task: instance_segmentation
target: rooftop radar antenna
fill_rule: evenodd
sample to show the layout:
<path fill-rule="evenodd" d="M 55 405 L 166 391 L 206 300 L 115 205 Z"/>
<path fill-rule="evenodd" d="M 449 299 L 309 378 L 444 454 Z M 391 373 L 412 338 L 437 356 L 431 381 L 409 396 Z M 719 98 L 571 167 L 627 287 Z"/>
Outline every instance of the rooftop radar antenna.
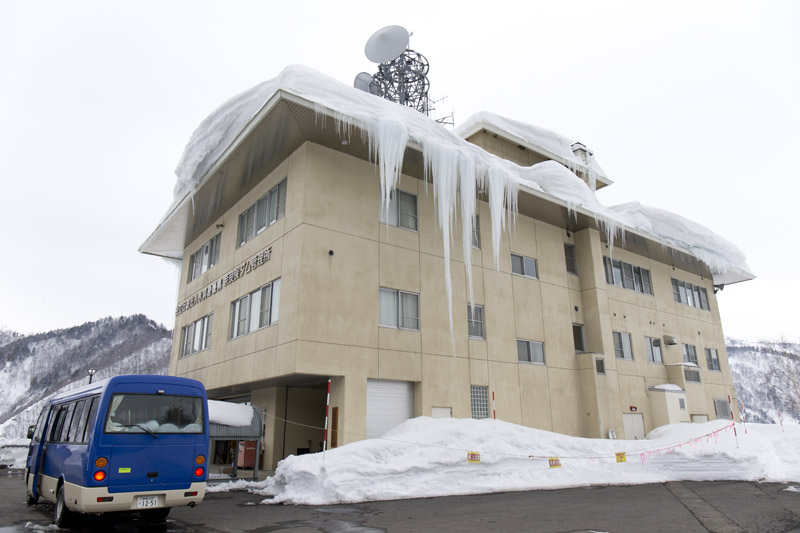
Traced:
<path fill-rule="evenodd" d="M 432 109 L 428 98 L 429 82 L 427 75 L 430 65 L 424 56 L 408 48 L 410 35 L 404 27 L 394 25 L 380 29 L 369 38 L 365 47 L 365 54 L 369 60 L 378 63 L 378 72 L 372 75 L 363 72 L 356 76 L 354 84 L 356 88 L 399 104 L 413 108 L 428 116 Z"/>

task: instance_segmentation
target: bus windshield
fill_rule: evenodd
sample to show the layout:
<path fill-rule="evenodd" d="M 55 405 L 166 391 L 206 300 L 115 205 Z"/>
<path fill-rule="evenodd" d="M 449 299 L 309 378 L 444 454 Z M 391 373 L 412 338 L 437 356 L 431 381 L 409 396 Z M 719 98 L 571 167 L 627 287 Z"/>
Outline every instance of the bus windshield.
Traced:
<path fill-rule="evenodd" d="M 147 433 L 152 435 L 166 433 L 181 433 L 200 434 L 204 432 L 203 421 L 203 402 L 201 397 L 186 396 L 139 394 L 114 394 L 111 398 L 104 428 L 104 433 Z"/>

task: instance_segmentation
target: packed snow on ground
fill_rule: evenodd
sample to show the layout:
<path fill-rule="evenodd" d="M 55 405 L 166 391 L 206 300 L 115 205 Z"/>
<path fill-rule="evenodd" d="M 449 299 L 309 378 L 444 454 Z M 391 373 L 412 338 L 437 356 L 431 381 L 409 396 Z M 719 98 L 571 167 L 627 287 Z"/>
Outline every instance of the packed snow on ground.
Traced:
<path fill-rule="evenodd" d="M 734 422 L 721 420 L 700 424 L 675 424 L 655 429 L 643 440 L 583 439 L 525 427 L 497 420 L 443 419 L 420 417 L 407 421 L 386 433 L 382 438 L 364 440 L 325 452 L 287 458 L 280 462 L 274 476 L 262 482 L 237 481 L 209 487 L 209 492 L 246 489 L 257 494 L 274 497 L 262 503 L 310 504 L 314 505 L 540 489 L 551 489 L 595 485 L 628 485 L 683 480 L 753 480 L 775 482 L 800 482 L 800 425 L 753 425 L 735 424 L 738 437 L 734 435 Z M 470 452 L 479 454 L 479 462 L 468 462 Z M 625 462 L 618 462 L 617 454 L 625 451 Z"/>
<path fill-rule="evenodd" d="M 209 418 L 209 422 L 234 427 L 243 427 L 251 425 L 253 414 L 253 408 L 249 405 L 212 400 L 208 400 Z"/>

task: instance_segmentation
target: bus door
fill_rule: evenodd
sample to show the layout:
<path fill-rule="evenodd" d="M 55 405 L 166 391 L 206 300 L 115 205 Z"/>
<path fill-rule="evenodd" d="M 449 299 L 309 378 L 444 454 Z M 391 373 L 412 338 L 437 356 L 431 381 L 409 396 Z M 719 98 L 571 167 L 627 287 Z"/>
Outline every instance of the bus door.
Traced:
<path fill-rule="evenodd" d="M 31 438 L 27 461 L 26 483 L 29 494 L 35 499 L 39 497 L 39 476 L 42 459 L 46 446 L 44 437 L 49 427 L 49 422 L 51 410 L 51 405 L 46 405 L 41 412 Z"/>

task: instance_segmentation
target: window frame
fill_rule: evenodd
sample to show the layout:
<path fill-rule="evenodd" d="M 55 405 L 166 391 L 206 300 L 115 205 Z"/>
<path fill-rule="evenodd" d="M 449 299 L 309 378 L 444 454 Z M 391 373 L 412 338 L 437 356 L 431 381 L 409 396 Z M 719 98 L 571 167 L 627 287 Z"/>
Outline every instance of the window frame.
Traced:
<path fill-rule="evenodd" d="M 612 335 L 614 347 L 615 357 L 618 359 L 633 361 L 634 359 L 631 334 L 627 332 L 617 331 L 612 331 Z M 619 344 L 617 341 L 619 338 Z M 625 352 L 627 347 L 627 353 Z"/>
<path fill-rule="evenodd" d="M 383 327 L 411 331 L 420 331 L 421 320 L 420 317 L 419 294 L 417 293 L 384 287 L 379 287 L 378 323 L 379 327 Z M 382 309 L 380 296 L 382 292 L 385 294 L 391 293 L 394 297 L 394 320 L 392 324 L 387 321 L 382 321 L 381 314 Z M 416 301 L 416 317 L 405 314 L 404 296 L 412 296 Z M 416 327 L 410 327 L 403 325 L 406 319 L 416 321 Z"/>
<path fill-rule="evenodd" d="M 229 333 L 229 341 L 263 329 L 278 323 L 279 316 L 281 277 L 276 279 L 232 301 L 230 308 Z M 258 316 L 257 326 L 253 320 L 254 314 Z M 264 297 L 268 292 L 269 298 Z M 266 313 L 267 319 L 263 320 Z"/>
<path fill-rule="evenodd" d="M 183 358 L 208 349 L 210 348 L 211 339 L 211 335 L 213 327 L 213 312 L 212 312 L 182 327 L 181 332 L 179 354 L 179 358 Z M 200 347 L 195 347 L 199 337 Z M 198 338 L 198 331 L 201 332 Z"/>
<path fill-rule="evenodd" d="M 718 351 L 714 348 L 705 348 L 706 359 L 708 370 L 716 372 L 721 372 L 721 370 Z"/>
<path fill-rule="evenodd" d="M 603 262 L 606 279 L 607 284 L 622 288 L 643 294 L 654 296 L 653 292 L 652 277 L 649 269 L 606 256 L 603 256 Z"/>
<path fill-rule="evenodd" d="M 188 267 L 188 271 L 187 284 L 200 276 L 207 271 L 213 268 L 219 261 L 219 252 L 221 240 L 221 231 L 200 247 L 195 253 L 191 255 Z"/>
<path fill-rule="evenodd" d="M 544 348 L 544 342 L 521 339 L 517 339 L 517 347 L 518 363 L 526 363 L 531 364 L 546 365 L 546 358 Z M 538 345 L 541 356 L 541 360 L 534 360 L 533 356 L 534 354 L 533 347 Z M 521 353 L 520 353 L 522 346 L 524 346 L 525 354 L 525 359 L 521 358 Z"/>
<path fill-rule="evenodd" d="M 473 304 L 473 307 L 467 304 L 468 337 L 472 339 L 486 340 L 485 317 L 484 305 Z M 477 324 L 480 331 L 480 335 L 473 334 L 472 329 L 474 324 Z M 479 320 L 476 320 L 476 315 L 479 315 Z"/>
<path fill-rule="evenodd" d="M 537 259 L 519 254 L 511 253 L 511 266 L 512 274 L 520 275 L 526 277 L 533 279 L 538 279 L 538 263 Z M 519 272 L 515 270 L 514 258 L 519 258 L 520 260 L 521 271 Z M 526 265 L 531 264 L 528 262 L 532 262 L 534 272 L 533 275 L 529 274 Z"/>
<path fill-rule="evenodd" d="M 708 298 L 708 293 L 706 288 L 683 281 L 675 278 L 671 278 L 674 302 L 678 303 L 706 311 L 710 311 L 710 302 Z"/>
<path fill-rule="evenodd" d="M 649 363 L 663 365 L 663 353 L 661 349 L 661 338 L 645 336 L 645 349 Z M 655 353 L 654 348 L 658 348 L 658 353 L 659 359 L 657 362 L 655 359 Z"/>
<path fill-rule="evenodd" d="M 285 217 L 288 177 L 284 177 L 281 181 L 241 213 L 238 220 L 237 239 L 237 248 L 241 247 L 279 220 Z"/>
<path fill-rule="evenodd" d="M 471 232 L 471 244 L 473 249 L 481 250 L 480 225 L 479 214 L 475 214 L 471 219 L 471 225 L 472 223 Z"/>
<path fill-rule="evenodd" d="M 586 353 L 585 335 L 584 326 L 583 324 L 572 323 L 573 342 L 575 347 L 575 353 Z M 576 333 L 580 333 L 580 349 L 578 346 L 578 337 Z"/>
<path fill-rule="evenodd" d="M 692 363 L 698 366 L 694 367 L 690 367 L 684 366 L 684 378 L 686 382 L 695 383 L 702 383 L 698 361 L 697 357 L 696 346 L 682 342 L 682 348 L 684 363 Z"/>
<path fill-rule="evenodd" d="M 384 205 L 383 201 L 380 202 L 379 221 L 390 226 L 411 231 L 418 232 L 419 222 L 417 195 L 399 189 L 395 189 L 390 192 L 390 199 L 387 211 L 384 213 Z M 400 198 L 406 198 L 405 206 L 411 205 L 406 201 L 413 198 L 413 213 L 405 212 L 401 209 L 401 204 L 405 203 Z M 413 227 L 409 227 L 403 218 L 405 216 L 409 221 L 413 221 Z"/>
<path fill-rule="evenodd" d="M 566 268 L 567 272 L 578 276 L 577 263 L 577 255 L 575 245 L 571 243 L 564 243 L 564 247 Z"/>

